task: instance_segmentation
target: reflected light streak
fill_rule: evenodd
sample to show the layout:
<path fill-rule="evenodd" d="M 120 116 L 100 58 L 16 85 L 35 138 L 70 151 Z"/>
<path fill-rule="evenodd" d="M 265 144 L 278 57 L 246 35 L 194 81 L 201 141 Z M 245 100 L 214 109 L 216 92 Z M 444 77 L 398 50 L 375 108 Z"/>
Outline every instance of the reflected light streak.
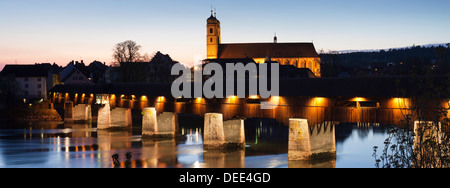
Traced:
<path fill-rule="evenodd" d="M 193 168 L 200 168 L 200 164 L 199 161 L 197 161 L 193 164 Z"/>
<path fill-rule="evenodd" d="M 61 152 L 61 145 L 60 136 L 57 136 L 56 141 L 56 149 L 58 153 Z"/>

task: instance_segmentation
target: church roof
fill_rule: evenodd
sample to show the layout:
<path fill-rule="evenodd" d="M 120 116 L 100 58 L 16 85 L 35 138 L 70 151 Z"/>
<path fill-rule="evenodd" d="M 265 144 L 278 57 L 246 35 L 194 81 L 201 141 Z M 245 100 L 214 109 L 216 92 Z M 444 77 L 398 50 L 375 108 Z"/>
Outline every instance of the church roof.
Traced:
<path fill-rule="evenodd" d="M 268 56 L 268 55 L 272 58 L 285 58 L 308 57 L 319 57 L 314 47 L 313 43 L 238 43 L 234 44 L 219 44 L 219 59 L 232 58 L 264 58 Z"/>
<path fill-rule="evenodd" d="M 221 22 L 217 19 L 217 18 L 212 15 L 207 19 L 207 23 L 210 24 L 217 24 Z"/>

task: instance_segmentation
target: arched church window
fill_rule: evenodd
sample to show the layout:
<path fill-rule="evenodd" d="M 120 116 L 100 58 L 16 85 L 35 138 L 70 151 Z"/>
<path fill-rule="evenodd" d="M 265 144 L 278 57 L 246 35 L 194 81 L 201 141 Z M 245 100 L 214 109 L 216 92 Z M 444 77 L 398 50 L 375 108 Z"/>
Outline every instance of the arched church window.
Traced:
<path fill-rule="evenodd" d="M 295 67 L 298 67 L 298 63 L 296 59 L 295 61 L 294 59 L 293 64 Z"/>
<path fill-rule="evenodd" d="M 213 29 L 211 27 L 210 29 L 210 33 L 212 34 L 213 33 Z"/>
<path fill-rule="evenodd" d="M 304 61 L 306 60 L 302 61 L 300 69 L 301 68 L 306 68 L 306 61 Z"/>
<path fill-rule="evenodd" d="M 213 38 L 210 38 L 210 42 L 212 43 L 213 42 Z"/>

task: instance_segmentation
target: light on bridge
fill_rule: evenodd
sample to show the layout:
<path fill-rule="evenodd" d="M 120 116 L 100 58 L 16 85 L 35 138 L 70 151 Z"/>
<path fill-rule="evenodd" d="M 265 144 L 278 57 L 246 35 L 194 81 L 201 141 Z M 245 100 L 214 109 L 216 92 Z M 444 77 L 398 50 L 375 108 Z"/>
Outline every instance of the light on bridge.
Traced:
<path fill-rule="evenodd" d="M 238 96 L 232 95 L 233 96 L 228 96 L 226 100 L 226 103 L 237 103 L 238 101 Z"/>
<path fill-rule="evenodd" d="M 157 98 L 157 102 L 166 102 L 165 97 L 163 96 L 161 96 Z"/>
<path fill-rule="evenodd" d="M 326 99 L 327 98 L 321 97 L 317 97 L 313 98 L 313 99 L 310 105 L 313 106 L 324 106 Z"/>
<path fill-rule="evenodd" d="M 394 98 L 393 101 L 394 108 L 409 108 L 411 107 L 411 103 L 410 99 L 406 98 Z"/>
<path fill-rule="evenodd" d="M 360 102 L 364 102 L 369 101 L 365 98 L 361 97 L 356 97 L 352 99 L 349 101 Z"/>
<path fill-rule="evenodd" d="M 249 99 L 260 99 L 260 96 L 258 95 L 253 95 L 249 96 Z"/>
<path fill-rule="evenodd" d="M 195 101 L 195 103 L 200 104 L 204 103 L 205 100 L 202 98 L 196 98 Z"/>

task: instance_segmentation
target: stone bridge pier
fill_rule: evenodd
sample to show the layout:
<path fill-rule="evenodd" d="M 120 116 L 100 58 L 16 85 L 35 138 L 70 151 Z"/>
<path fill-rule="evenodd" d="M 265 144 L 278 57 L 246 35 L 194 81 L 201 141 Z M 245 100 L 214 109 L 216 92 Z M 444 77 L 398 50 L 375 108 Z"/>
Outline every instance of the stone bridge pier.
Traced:
<path fill-rule="evenodd" d="M 145 138 L 173 138 L 177 137 L 179 132 L 178 119 L 178 114 L 171 112 L 164 112 L 158 115 L 155 107 L 151 107 L 149 108 L 144 108 L 142 112 L 143 116 L 142 127 L 142 136 Z"/>
<path fill-rule="evenodd" d="M 205 113 L 204 130 L 204 149 L 217 149 L 236 148 L 245 149 L 245 138 L 244 123 L 244 119 L 240 119 L 234 120 L 223 121 L 223 114 L 219 113 Z"/>
<path fill-rule="evenodd" d="M 92 121 L 92 118 L 91 105 L 85 104 L 80 104 L 73 106 L 73 102 L 71 101 L 67 102 L 66 102 L 64 106 L 64 119 L 65 123 L 86 123 Z"/>
<path fill-rule="evenodd" d="M 127 108 L 117 108 L 111 109 L 111 107 L 109 101 L 107 102 L 103 102 L 103 106 L 99 109 L 98 113 L 97 128 L 100 129 L 121 128 L 127 128 L 132 127 L 132 116 L 131 109 Z"/>
<path fill-rule="evenodd" d="M 309 127 L 307 119 L 301 119 L 291 118 L 289 121 L 289 134 L 288 157 L 288 161 L 304 161 L 320 159 L 331 159 L 336 157 L 335 125 L 331 122 L 324 122 L 313 127 Z"/>

